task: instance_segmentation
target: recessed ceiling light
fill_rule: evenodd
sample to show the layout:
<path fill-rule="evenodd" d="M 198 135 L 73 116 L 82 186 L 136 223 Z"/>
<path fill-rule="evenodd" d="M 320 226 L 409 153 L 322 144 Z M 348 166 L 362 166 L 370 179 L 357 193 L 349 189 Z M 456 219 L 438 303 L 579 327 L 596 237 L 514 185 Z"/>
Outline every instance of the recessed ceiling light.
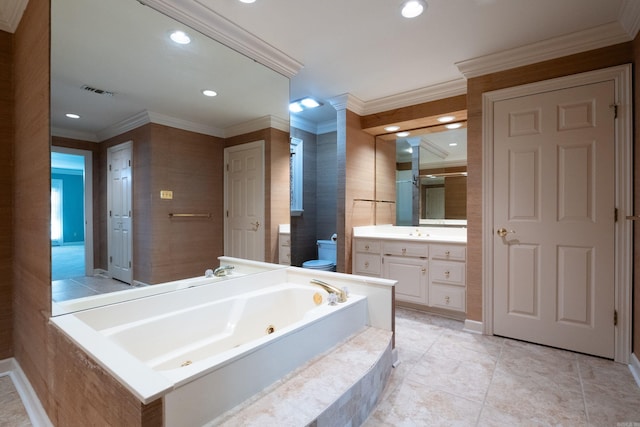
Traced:
<path fill-rule="evenodd" d="M 384 128 L 385 131 L 390 132 L 394 132 L 399 130 L 400 128 L 399 126 L 391 125 L 393 126 L 388 126 Z"/>
<path fill-rule="evenodd" d="M 257 0 L 240 0 L 240 2 L 248 4 L 254 3 Z"/>
<path fill-rule="evenodd" d="M 453 124 L 448 124 L 444 126 L 448 129 L 457 129 L 461 127 L 462 127 L 462 123 L 451 123 Z"/>
<path fill-rule="evenodd" d="M 406 132 L 400 132 L 396 134 L 396 136 L 401 137 L 405 137 L 410 135 L 410 132 L 404 131 Z"/>
<path fill-rule="evenodd" d="M 217 92 L 216 92 L 212 90 L 206 89 L 202 91 L 202 94 L 208 97 L 213 97 L 217 96 Z"/>
<path fill-rule="evenodd" d="M 79 119 L 80 117 L 80 115 L 73 113 L 68 113 L 64 115 L 67 117 L 73 119 Z"/>
<path fill-rule="evenodd" d="M 455 118 L 454 116 L 442 116 L 437 119 L 439 122 L 444 123 L 450 122 L 456 119 Z"/>
<path fill-rule="evenodd" d="M 407 0 L 402 3 L 402 7 L 401 12 L 402 16 L 406 18 L 413 18 L 418 16 L 422 14 L 427 7 L 427 3 L 423 0 Z"/>
<path fill-rule="evenodd" d="M 180 44 L 184 45 L 189 44 L 191 40 L 189 36 L 184 32 L 179 30 L 172 32 L 170 35 L 171 40 L 178 44 Z"/>
<path fill-rule="evenodd" d="M 298 113 L 303 111 L 303 109 L 302 105 L 298 102 L 292 102 L 291 104 L 290 102 L 289 108 L 290 112 L 294 113 Z"/>
<path fill-rule="evenodd" d="M 449 143 L 450 148 L 451 147 L 454 147 L 458 145 L 457 143 L 453 142 L 454 143 Z"/>
<path fill-rule="evenodd" d="M 300 103 L 306 108 L 316 108 L 320 106 L 321 105 L 319 102 L 312 98 L 305 98 L 300 101 Z"/>

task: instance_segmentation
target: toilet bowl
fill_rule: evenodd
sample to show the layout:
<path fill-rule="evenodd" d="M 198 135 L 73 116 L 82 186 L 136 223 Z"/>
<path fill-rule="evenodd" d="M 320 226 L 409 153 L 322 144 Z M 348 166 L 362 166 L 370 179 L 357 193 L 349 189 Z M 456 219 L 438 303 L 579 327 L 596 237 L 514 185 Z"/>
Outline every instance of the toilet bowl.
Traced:
<path fill-rule="evenodd" d="M 303 268 L 327 271 L 335 271 L 336 261 L 336 242 L 331 240 L 318 240 L 317 245 L 318 259 L 314 260 L 305 261 L 302 265 Z"/>

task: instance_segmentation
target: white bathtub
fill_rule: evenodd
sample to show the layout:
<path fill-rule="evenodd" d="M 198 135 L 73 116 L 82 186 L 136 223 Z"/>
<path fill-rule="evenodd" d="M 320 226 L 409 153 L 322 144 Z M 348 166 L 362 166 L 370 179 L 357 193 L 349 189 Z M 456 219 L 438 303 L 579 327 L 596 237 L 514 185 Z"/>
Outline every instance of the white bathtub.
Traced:
<path fill-rule="evenodd" d="M 294 267 L 239 277 L 235 279 L 120 303 L 52 318 L 52 322 L 100 363 L 144 403 L 163 397 L 165 425 L 198 426 L 206 423 L 255 394 L 312 358 L 326 351 L 371 323 L 372 309 L 368 303 L 367 293 L 378 306 L 374 318 L 385 312 L 383 324 L 375 326 L 391 329 L 391 298 L 393 282 L 333 273 L 330 277 L 317 272 L 308 273 Z M 309 283 L 310 278 L 319 278 L 340 286 L 348 284 L 353 293 L 347 302 L 331 306 L 326 301 L 327 292 Z M 322 295 L 322 303 L 317 306 L 313 299 L 316 294 Z"/>

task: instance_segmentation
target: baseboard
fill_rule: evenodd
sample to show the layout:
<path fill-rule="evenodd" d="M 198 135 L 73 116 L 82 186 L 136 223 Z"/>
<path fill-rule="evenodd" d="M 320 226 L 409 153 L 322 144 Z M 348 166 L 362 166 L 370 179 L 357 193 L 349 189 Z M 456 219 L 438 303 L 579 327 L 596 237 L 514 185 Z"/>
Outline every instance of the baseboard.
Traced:
<path fill-rule="evenodd" d="M 631 361 L 629 367 L 636 382 L 639 387 L 640 387 L 640 362 L 636 355 L 633 352 L 630 357 Z"/>
<path fill-rule="evenodd" d="M 463 330 L 467 332 L 474 333 L 482 334 L 483 332 L 483 324 L 482 322 L 466 319 L 464 322 L 464 326 Z"/>
<path fill-rule="evenodd" d="M 31 422 L 34 427 L 54 427 L 48 417 L 35 392 L 17 361 L 13 358 L 11 358 L 0 361 L 0 376 L 7 375 L 11 378 L 14 385 L 20 397 Z"/>

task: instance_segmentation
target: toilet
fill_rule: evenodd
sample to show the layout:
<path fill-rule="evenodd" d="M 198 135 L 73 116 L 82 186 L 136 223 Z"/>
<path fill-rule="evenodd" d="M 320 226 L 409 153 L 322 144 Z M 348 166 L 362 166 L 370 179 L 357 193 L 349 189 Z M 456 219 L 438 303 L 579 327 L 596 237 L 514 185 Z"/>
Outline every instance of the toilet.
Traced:
<path fill-rule="evenodd" d="M 335 271 L 336 261 L 336 241 L 330 240 L 317 240 L 318 255 L 318 259 L 314 260 L 305 261 L 302 265 L 303 268 L 326 271 Z"/>

